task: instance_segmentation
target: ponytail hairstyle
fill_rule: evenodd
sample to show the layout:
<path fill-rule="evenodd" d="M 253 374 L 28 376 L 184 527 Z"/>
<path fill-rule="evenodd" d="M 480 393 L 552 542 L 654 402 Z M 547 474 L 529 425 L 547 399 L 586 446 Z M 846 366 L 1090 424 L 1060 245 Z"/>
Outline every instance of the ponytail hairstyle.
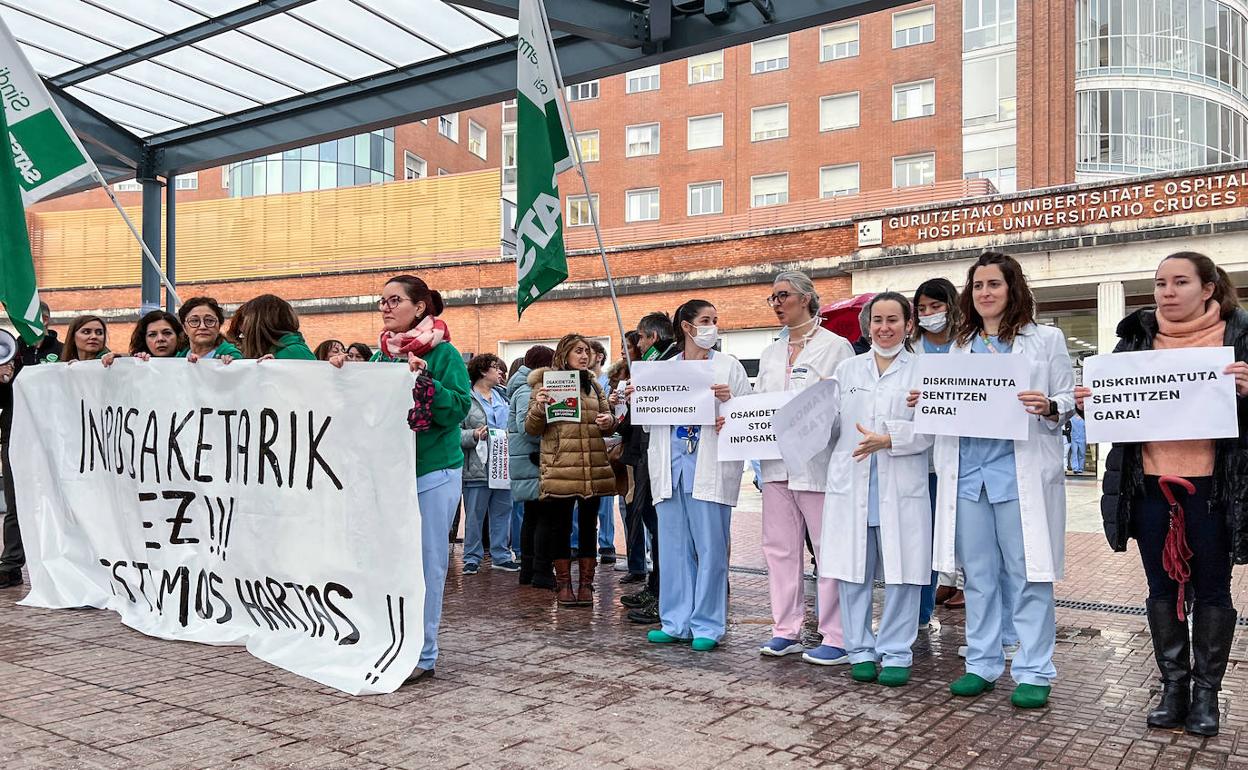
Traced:
<path fill-rule="evenodd" d="M 871 314 L 875 305 L 884 301 L 895 301 L 901 309 L 904 324 L 908 326 L 914 322 L 914 313 L 910 302 L 903 294 L 893 291 L 885 291 L 875 295 L 869 302 L 865 309 L 868 327 L 865 335 L 870 342 L 869 326 Z M 905 350 L 913 352 L 910 335 L 903 335 Z"/>
<path fill-rule="evenodd" d="M 429 288 L 423 279 L 409 274 L 404 274 L 389 278 L 385 283 L 397 283 L 403 286 L 406 295 L 413 304 L 425 303 L 425 313 L 417 319 L 417 323 L 423 320 L 425 316 L 440 316 L 444 310 L 444 302 L 439 292 Z"/>
<path fill-rule="evenodd" d="M 934 278 L 924 281 L 915 292 L 913 302 L 913 307 L 916 318 L 915 326 L 912 339 L 916 341 L 922 337 L 924 331 L 917 323 L 919 302 L 922 297 L 941 302 L 946 306 L 947 329 L 951 337 L 958 333 L 962 318 L 959 308 L 959 300 L 956 288 L 947 278 Z"/>
<path fill-rule="evenodd" d="M 1220 316 L 1223 320 L 1230 318 L 1239 307 L 1236 287 L 1228 274 L 1209 257 L 1198 252 L 1184 251 L 1166 256 L 1162 261 L 1174 259 L 1183 259 L 1192 263 L 1202 284 L 1214 284 L 1214 289 L 1210 300 L 1220 305 Z"/>
<path fill-rule="evenodd" d="M 1021 328 L 1034 322 L 1035 303 L 1021 266 L 1013 257 L 1000 252 L 984 251 L 968 270 L 966 283 L 959 297 L 958 308 L 962 317 L 956 340 L 963 347 L 975 336 L 983 331 L 983 319 L 974 306 L 974 278 L 978 268 L 990 265 L 998 266 L 1007 284 L 1006 307 L 998 329 L 998 337 L 1004 344 L 1011 344 Z"/>
<path fill-rule="evenodd" d="M 810 277 L 805 273 L 798 271 L 781 271 L 773 280 L 773 286 L 779 282 L 787 282 L 800 294 L 809 295 L 808 309 L 812 317 L 819 317 L 820 301 L 819 295 Z"/>
<path fill-rule="evenodd" d="M 692 299 L 679 306 L 673 315 L 672 322 L 676 351 L 684 352 L 686 336 L 682 327 L 683 322 L 692 323 L 705 308 L 714 307 L 712 303 L 699 299 Z"/>

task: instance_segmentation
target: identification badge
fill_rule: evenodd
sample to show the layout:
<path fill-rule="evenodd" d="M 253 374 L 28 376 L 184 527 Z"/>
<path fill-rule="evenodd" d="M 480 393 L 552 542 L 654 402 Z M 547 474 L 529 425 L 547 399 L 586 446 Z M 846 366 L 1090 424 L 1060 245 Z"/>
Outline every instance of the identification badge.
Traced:
<path fill-rule="evenodd" d="M 794 366 L 791 371 L 789 381 L 790 389 L 799 390 L 804 388 L 811 374 L 809 367 L 804 365 L 799 366 Z"/>

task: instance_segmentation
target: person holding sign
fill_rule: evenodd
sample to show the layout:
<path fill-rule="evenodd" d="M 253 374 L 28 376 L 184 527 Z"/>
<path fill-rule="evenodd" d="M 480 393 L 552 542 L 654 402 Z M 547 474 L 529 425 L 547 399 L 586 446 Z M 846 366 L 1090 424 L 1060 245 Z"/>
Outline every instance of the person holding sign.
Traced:
<path fill-rule="evenodd" d="M 461 425 L 461 445 L 466 457 L 463 475 L 463 491 L 465 518 L 463 573 L 469 575 L 478 574 L 483 554 L 482 531 L 487 515 L 489 524 L 491 568 L 508 572 L 520 572 L 520 566 L 512 557 L 509 539 L 512 500 L 510 490 L 490 488 L 488 473 L 488 451 L 490 447 L 490 428 L 506 431 L 508 403 L 501 390 L 506 364 L 497 356 L 487 353 L 478 355 L 468 362 L 467 368 L 472 387 L 470 408 Z"/>
<path fill-rule="evenodd" d="M 921 592 L 931 581 L 932 515 L 927 490 L 927 451 L 933 439 L 914 432 L 913 407 L 906 406 L 907 395 L 919 382 L 908 338 L 913 319 L 909 301 L 897 292 L 877 294 L 868 305 L 871 351 L 842 362 L 835 371 L 840 397 L 840 413 L 832 450 L 826 465 L 827 492 L 822 513 L 819 576 L 838 581 L 846 651 L 854 680 L 894 687 L 908 683 Z M 886 595 L 877 634 L 872 632 L 872 583 L 882 563 Z"/>
<path fill-rule="evenodd" d="M 727 615 L 727 568 L 731 510 L 737 503 L 743 470 L 743 462 L 718 462 L 713 424 L 701 425 L 651 425 L 647 459 L 653 496 L 657 510 L 661 569 L 659 601 L 661 628 L 647 632 L 651 643 L 691 642 L 694 651 L 714 650 L 725 632 Z M 712 351 L 718 339 L 716 308 L 708 302 L 695 299 L 680 305 L 673 317 L 675 344 L 679 352 L 674 360 L 712 362 L 715 374 L 712 390 L 720 403 L 751 391 L 745 370 L 735 358 Z"/>
<path fill-rule="evenodd" d="M 460 442 L 460 424 L 468 412 L 472 398 L 467 371 L 461 354 L 451 343 L 450 329 L 438 317 L 444 310 L 442 297 L 419 277 L 405 274 L 393 277 L 384 285 L 379 303 L 383 327 L 372 362 L 406 363 L 413 372 L 425 371 L 434 384 L 429 427 L 416 431 L 416 483 L 421 522 L 422 567 L 425 586 L 424 619 L 424 642 L 417 667 L 411 678 L 416 680 L 432 676 L 438 655 L 437 636 L 440 624 L 449 553 L 447 534 L 461 498 L 461 482 L 465 457 Z M 330 358 L 330 364 L 341 369 L 348 358 L 345 353 Z"/>
<path fill-rule="evenodd" d="M 568 334 L 559 341 L 550 368 L 539 368 L 529 373 L 528 382 L 534 390 L 524 424 L 527 434 L 540 437 L 539 496 L 535 509 L 538 525 L 535 547 L 535 564 L 553 563 L 560 606 L 586 606 L 591 604 L 597 557 L 596 545 L 599 498 L 616 494 L 616 481 L 608 459 L 604 437 L 615 431 L 616 425 L 608 400 L 589 370 L 594 355 L 588 339 L 578 334 Z M 554 403 L 545 382 L 547 373 L 560 374 L 573 373 L 577 389 L 572 396 Z M 570 541 L 574 506 L 579 520 L 578 588 L 572 589 Z M 576 421 L 550 416 L 575 413 Z"/>
<path fill-rule="evenodd" d="M 761 460 L 762 515 L 763 519 L 762 547 L 768 570 L 768 586 L 773 619 L 773 637 L 760 648 L 760 655 L 779 657 L 800 651 L 807 662 L 823 665 L 846 663 L 837 581 L 830 577 L 820 577 L 817 582 L 818 621 L 822 644 L 808 652 L 799 641 L 805 614 L 804 579 L 805 543 L 808 532 L 813 543 L 820 541 L 830 445 L 801 467 L 790 470 L 782 460 Z M 802 272 L 786 271 L 777 275 L 767 302 L 782 326 L 779 338 L 762 350 L 756 392 L 800 391 L 832 376 L 838 364 L 854 356 L 850 342 L 820 325 L 818 293 L 809 277 Z"/>
<path fill-rule="evenodd" d="M 1163 688 L 1160 704 L 1147 715 L 1148 726 L 1163 728 L 1183 727 L 1192 734 L 1212 736 L 1219 732 L 1218 694 L 1226 668 L 1237 620 L 1230 589 L 1232 565 L 1248 563 L 1248 466 L 1244 455 L 1248 426 L 1248 315 L 1239 305 L 1235 288 L 1226 272 L 1202 253 L 1182 252 L 1167 256 L 1156 269 L 1154 291 L 1157 308 L 1139 310 L 1123 320 L 1116 329 L 1120 340 L 1113 352 L 1226 346 L 1234 349 L 1234 362 L 1222 372 L 1235 378 L 1238 434 L 1235 438 L 1114 444 L 1107 457 L 1101 508 L 1106 536 L 1113 551 L 1126 551 L 1129 536 L 1137 540 L 1148 586 L 1147 617 Z M 1094 392 L 1089 387 L 1075 389 L 1081 411 Z M 1174 495 L 1179 511 L 1173 510 L 1165 487 Z"/>
<path fill-rule="evenodd" d="M 107 345 L 107 328 L 103 319 L 94 315 L 82 315 L 73 319 L 68 328 L 62 359 L 68 363 L 87 360 L 104 359 L 110 355 Z"/>
<path fill-rule="evenodd" d="M 1020 646 L 1011 663 L 1011 677 L 1018 683 L 1010 701 L 1019 708 L 1037 708 L 1046 705 L 1054 678 L 1055 614 L 1053 582 L 1062 577 L 1064 562 L 1065 514 L 1064 468 L 1061 426 L 1074 410 L 1073 374 L 1064 336 L 1058 328 L 1034 324 L 1035 302 L 1020 265 L 1010 255 L 985 251 L 971 266 L 958 305 L 963 318 L 949 355 L 1014 355 L 1026 358 L 1030 387 L 1018 394 L 1019 407 L 1030 415 L 1027 440 L 937 436 L 934 443 L 934 464 L 938 479 L 934 559 L 937 570 L 952 571 L 959 563 L 965 572 L 967 673 L 949 686 L 954 696 L 973 697 L 992 689 L 1005 667 L 1002 633 L 1003 594 L 1008 594 Z M 917 389 L 910 393 L 908 405 L 918 405 L 921 395 Z"/>
<path fill-rule="evenodd" d="M 130 346 L 130 354 L 142 360 L 153 358 L 174 358 L 178 350 L 186 345 L 186 341 L 182 325 L 177 316 L 162 310 L 153 310 L 144 315 L 139 321 L 131 335 Z"/>
<path fill-rule="evenodd" d="M 285 360 L 317 360 L 300 332 L 298 317 L 290 303 L 272 294 L 263 294 L 245 302 L 240 306 L 231 319 L 227 333 L 230 338 L 237 340 L 246 358 L 264 360 L 272 359 Z"/>
<path fill-rule="evenodd" d="M 225 324 L 223 311 L 215 299 L 201 296 L 189 299 L 182 304 L 177 314 L 186 333 L 188 345 L 178 351 L 175 355 L 194 363 L 202 359 L 219 359 L 225 364 L 243 357 L 241 350 L 225 338 L 221 331 Z"/>

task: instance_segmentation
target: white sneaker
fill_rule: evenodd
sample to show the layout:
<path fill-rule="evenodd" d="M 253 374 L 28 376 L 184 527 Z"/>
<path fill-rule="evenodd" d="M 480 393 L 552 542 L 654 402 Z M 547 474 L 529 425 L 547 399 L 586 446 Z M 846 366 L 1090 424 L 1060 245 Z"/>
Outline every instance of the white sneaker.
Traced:
<path fill-rule="evenodd" d="M 936 616 L 932 616 L 929 620 L 928 624 L 919 626 L 919 630 L 921 631 L 925 630 L 932 633 L 937 633 L 941 631 L 942 625 L 938 618 Z"/>
<path fill-rule="evenodd" d="M 1013 643 L 1015 644 L 1003 645 L 1003 650 L 1005 661 L 1012 661 L 1020 647 L 1020 643 Z M 968 649 L 966 645 L 958 646 L 957 654 L 963 658 L 967 657 Z"/>
<path fill-rule="evenodd" d="M 617 558 L 613 568 L 614 571 L 628 572 L 627 558 Z"/>

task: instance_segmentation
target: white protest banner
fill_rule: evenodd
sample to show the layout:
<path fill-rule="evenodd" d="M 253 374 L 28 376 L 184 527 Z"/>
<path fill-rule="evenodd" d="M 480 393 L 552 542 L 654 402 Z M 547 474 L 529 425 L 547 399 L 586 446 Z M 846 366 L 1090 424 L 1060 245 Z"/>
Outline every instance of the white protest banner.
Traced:
<path fill-rule="evenodd" d="M 840 405 L 839 383 L 834 379 L 825 379 L 799 392 L 786 404 L 780 407 L 772 417 L 773 429 L 777 436 L 779 452 L 787 467 L 794 469 L 804 466 L 831 442 L 833 429 L 839 417 Z"/>
<path fill-rule="evenodd" d="M 488 488 L 493 489 L 510 489 L 509 464 L 509 451 L 507 431 L 495 428 L 489 428 L 488 441 Z"/>
<path fill-rule="evenodd" d="M 406 366 L 349 366 L 343 369 L 301 361 L 200 361 L 120 358 L 107 370 L 97 361 L 26 368 L 16 383 L 12 463 L 32 588 L 23 605 L 51 608 L 97 607 L 116 611 L 124 624 L 150 636 L 220 645 L 244 645 L 255 657 L 317 682 L 357 695 L 393 692 L 414 671 L 422 644 L 424 593 L 414 435 L 406 425 L 413 377 Z"/>
<path fill-rule="evenodd" d="M 1235 358 L 1232 347 L 1201 347 L 1180 349 L 1131 352 L 1092 356 L 1084 360 L 1084 381 L 1093 393 L 1083 404 L 1088 442 L 1136 442 L 1226 438 L 1238 436 L 1234 376 L 1222 373 Z"/>
<path fill-rule="evenodd" d="M 797 393 L 793 391 L 780 391 L 732 397 L 722 408 L 725 423 L 718 436 L 718 457 L 720 461 L 735 460 L 761 460 L 782 459 L 772 421 L 777 410 L 792 400 Z"/>
<path fill-rule="evenodd" d="M 915 411 L 914 427 L 916 432 L 934 435 L 1021 440 L 1027 439 L 1029 414 L 1017 394 L 1029 388 L 1028 360 L 1023 356 L 1010 354 L 953 354 L 949 355 L 923 355 L 917 357 L 921 396 Z"/>
<path fill-rule="evenodd" d="M 547 370 L 543 376 L 543 386 L 551 398 L 546 407 L 546 422 L 581 422 L 580 375 L 579 371 L 567 371 Z"/>
<path fill-rule="evenodd" d="M 631 401 L 632 425 L 711 425 L 716 421 L 715 398 L 711 389 L 714 384 L 714 365 L 710 360 L 698 361 L 670 360 L 666 361 L 634 362 L 630 372 L 634 389 Z"/>

